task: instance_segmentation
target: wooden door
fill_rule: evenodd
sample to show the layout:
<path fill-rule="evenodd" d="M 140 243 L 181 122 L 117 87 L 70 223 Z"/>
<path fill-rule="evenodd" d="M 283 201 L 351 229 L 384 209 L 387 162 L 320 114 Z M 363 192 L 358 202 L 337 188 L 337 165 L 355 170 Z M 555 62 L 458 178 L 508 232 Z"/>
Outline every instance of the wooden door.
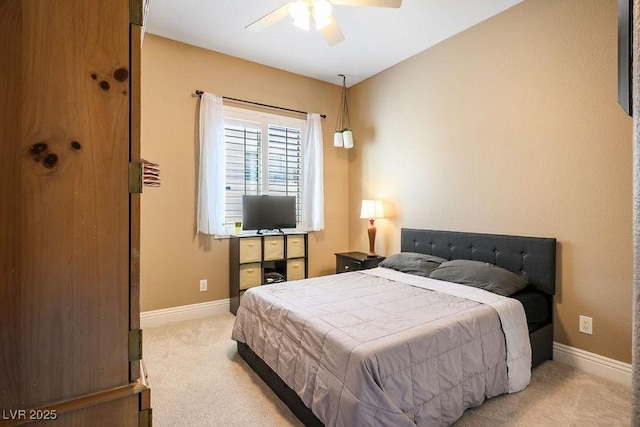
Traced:
<path fill-rule="evenodd" d="M 139 64 L 139 44 L 131 43 L 130 31 L 140 43 L 129 23 L 129 0 L 0 0 L 0 235 L 0 425 L 22 423 L 49 415 L 57 421 L 42 421 L 43 425 L 82 425 L 90 419 L 92 425 L 138 425 L 139 393 L 143 387 L 136 382 L 138 361 L 130 365 L 128 339 L 130 327 L 137 328 L 139 316 L 137 270 L 138 199 L 129 195 L 128 170 L 130 158 L 139 158 L 139 104 L 136 99 L 139 68 L 132 70 L 132 64 Z"/>

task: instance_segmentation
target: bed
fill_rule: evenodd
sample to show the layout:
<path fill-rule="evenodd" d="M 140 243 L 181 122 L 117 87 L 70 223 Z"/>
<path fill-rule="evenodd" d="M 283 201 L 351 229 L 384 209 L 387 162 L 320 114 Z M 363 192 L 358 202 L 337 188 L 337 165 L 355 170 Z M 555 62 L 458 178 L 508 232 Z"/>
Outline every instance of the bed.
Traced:
<path fill-rule="evenodd" d="M 404 269 L 389 261 L 386 267 L 260 287 L 246 293 L 239 308 L 232 336 L 242 357 L 306 425 L 449 425 L 455 422 L 466 408 L 479 405 L 487 398 L 524 389 L 529 381 L 531 368 L 552 357 L 553 328 L 552 299 L 555 292 L 556 239 L 431 230 L 401 229 L 401 251 L 387 260 L 420 259 L 420 267 L 434 256 L 437 265 L 425 275 Z M 441 280 L 459 264 L 482 264 L 511 276 L 526 277 L 526 283 L 507 298 L 472 286 Z"/>

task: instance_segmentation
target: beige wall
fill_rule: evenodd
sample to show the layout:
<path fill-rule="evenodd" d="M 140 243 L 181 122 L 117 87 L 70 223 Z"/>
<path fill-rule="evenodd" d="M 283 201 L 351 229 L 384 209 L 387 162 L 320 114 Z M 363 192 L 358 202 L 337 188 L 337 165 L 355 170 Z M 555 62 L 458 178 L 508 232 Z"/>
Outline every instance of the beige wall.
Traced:
<path fill-rule="evenodd" d="M 314 276 L 335 272 L 334 252 L 345 251 L 348 247 L 347 201 L 348 157 L 346 150 L 335 150 L 332 146 L 333 131 L 340 98 L 340 86 L 322 82 L 147 34 L 142 51 L 142 157 L 160 164 L 162 184 L 157 188 L 145 187 L 142 198 L 141 231 L 141 312 L 228 298 L 228 241 L 195 234 L 195 215 L 197 184 L 197 122 L 198 100 L 190 95 L 197 89 L 226 96 L 328 115 L 323 122 L 325 186 L 325 231 L 312 233 L 309 237 L 309 275 Z M 199 279 L 208 279 L 208 292 L 199 292 Z"/>
<path fill-rule="evenodd" d="M 395 217 L 378 221 L 377 253 L 390 254 L 399 250 L 399 228 L 410 227 L 554 237 L 559 241 L 555 341 L 626 362 L 631 360 L 632 232 L 632 170 L 631 137 L 632 122 L 617 103 L 617 76 L 616 1 L 529 0 L 357 85 L 349 91 L 355 142 L 349 161 L 351 250 L 367 248 L 364 220 L 357 219 L 359 198 L 381 198 L 396 209 Z M 578 314 L 593 316 L 593 336 L 578 333 Z"/>

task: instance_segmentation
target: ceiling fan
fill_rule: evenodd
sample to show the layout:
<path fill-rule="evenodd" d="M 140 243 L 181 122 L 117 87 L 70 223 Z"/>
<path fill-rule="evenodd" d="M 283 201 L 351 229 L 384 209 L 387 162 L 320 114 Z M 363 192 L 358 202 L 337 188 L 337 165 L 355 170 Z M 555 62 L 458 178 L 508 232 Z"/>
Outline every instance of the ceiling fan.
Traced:
<path fill-rule="evenodd" d="M 294 25 L 309 31 L 311 17 L 315 23 L 316 29 L 320 30 L 330 47 L 342 42 L 345 38 L 341 31 L 332 14 L 332 5 L 343 6 L 362 6 L 396 8 L 401 6 L 402 0 L 295 0 L 287 3 L 259 19 L 248 25 L 246 29 L 257 32 L 261 31 L 279 21 L 289 14 L 294 20 Z"/>

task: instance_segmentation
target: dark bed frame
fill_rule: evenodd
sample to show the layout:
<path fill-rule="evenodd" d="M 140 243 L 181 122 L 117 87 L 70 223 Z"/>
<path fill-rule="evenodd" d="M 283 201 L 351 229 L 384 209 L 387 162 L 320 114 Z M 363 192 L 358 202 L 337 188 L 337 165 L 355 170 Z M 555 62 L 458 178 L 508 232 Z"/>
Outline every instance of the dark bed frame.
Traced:
<path fill-rule="evenodd" d="M 413 229 L 403 228 L 401 232 L 401 252 L 415 252 L 434 255 L 446 259 L 466 259 L 487 262 L 517 273 L 527 273 L 530 286 L 543 293 L 548 299 L 549 318 L 548 322 L 529 332 L 532 350 L 532 368 L 552 358 L 553 342 L 553 296 L 555 292 L 556 264 L 556 239 L 447 231 Z M 297 394 L 283 382 L 274 371 L 245 344 L 238 341 L 237 345 L 239 354 L 249 365 L 306 426 L 322 426 L 322 423 L 302 401 Z"/>

